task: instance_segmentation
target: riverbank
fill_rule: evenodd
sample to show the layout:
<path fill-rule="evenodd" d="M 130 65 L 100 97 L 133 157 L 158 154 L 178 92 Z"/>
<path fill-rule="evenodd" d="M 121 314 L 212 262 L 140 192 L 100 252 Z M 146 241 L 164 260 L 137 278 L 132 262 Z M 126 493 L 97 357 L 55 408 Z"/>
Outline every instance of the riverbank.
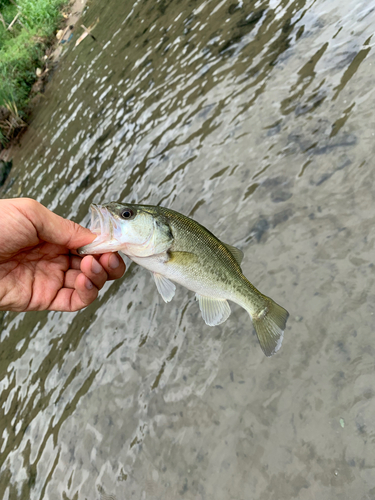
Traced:
<path fill-rule="evenodd" d="M 1 0 L 0 27 L 0 73 L 2 77 L 0 81 L 0 159 L 7 159 L 11 156 L 9 151 L 27 126 L 33 108 L 39 101 L 58 61 L 66 45 L 72 38 L 75 25 L 81 15 L 86 4 L 86 0 L 53 0 L 16 0 Z"/>

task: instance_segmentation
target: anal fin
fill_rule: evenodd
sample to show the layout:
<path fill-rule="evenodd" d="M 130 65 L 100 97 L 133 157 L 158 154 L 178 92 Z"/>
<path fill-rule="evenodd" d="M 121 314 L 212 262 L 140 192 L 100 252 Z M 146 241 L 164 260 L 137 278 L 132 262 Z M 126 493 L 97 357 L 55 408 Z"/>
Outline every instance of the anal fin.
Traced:
<path fill-rule="evenodd" d="M 225 322 L 228 318 L 231 312 L 231 310 L 227 300 L 204 296 L 196 294 L 196 299 L 199 300 L 199 306 L 204 320 L 207 325 L 211 326 L 215 326 Z"/>

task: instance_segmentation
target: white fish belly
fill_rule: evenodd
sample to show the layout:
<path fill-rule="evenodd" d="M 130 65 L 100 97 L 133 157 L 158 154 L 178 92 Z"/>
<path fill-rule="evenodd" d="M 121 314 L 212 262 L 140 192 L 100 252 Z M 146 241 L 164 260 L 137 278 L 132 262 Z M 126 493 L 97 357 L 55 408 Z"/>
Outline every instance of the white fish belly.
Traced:
<path fill-rule="evenodd" d="M 192 291 L 201 295 L 205 296 L 231 300 L 237 302 L 236 298 L 232 294 L 226 287 L 212 281 L 206 276 L 195 276 L 194 272 L 190 273 L 180 266 L 172 265 L 168 262 L 169 257 L 165 254 L 144 258 L 136 257 L 129 257 L 136 263 L 152 272 L 157 273 L 174 282 L 179 284 Z"/>

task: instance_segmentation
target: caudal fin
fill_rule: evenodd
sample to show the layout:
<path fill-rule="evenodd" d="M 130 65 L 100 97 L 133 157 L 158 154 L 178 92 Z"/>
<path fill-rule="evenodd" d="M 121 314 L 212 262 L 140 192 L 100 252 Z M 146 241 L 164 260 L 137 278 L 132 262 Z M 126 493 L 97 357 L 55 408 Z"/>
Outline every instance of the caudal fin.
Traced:
<path fill-rule="evenodd" d="M 289 314 L 286 310 L 271 299 L 267 298 L 267 305 L 259 315 L 252 315 L 252 319 L 258 338 L 261 347 L 266 356 L 270 356 L 277 352 L 280 348 L 282 343 L 284 331 Z"/>

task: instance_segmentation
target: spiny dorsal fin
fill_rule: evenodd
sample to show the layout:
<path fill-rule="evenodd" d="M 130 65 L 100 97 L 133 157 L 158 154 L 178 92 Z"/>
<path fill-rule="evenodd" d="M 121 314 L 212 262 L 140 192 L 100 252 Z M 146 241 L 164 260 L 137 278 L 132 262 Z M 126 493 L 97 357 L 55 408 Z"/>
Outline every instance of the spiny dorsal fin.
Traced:
<path fill-rule="evenodd" d="M 244 256 L 244 255 L 242 251 L 239 249 L 233 246 L 222 242 L 223 244 L 229 251 L 233 256 L 240 266 Z"/>

